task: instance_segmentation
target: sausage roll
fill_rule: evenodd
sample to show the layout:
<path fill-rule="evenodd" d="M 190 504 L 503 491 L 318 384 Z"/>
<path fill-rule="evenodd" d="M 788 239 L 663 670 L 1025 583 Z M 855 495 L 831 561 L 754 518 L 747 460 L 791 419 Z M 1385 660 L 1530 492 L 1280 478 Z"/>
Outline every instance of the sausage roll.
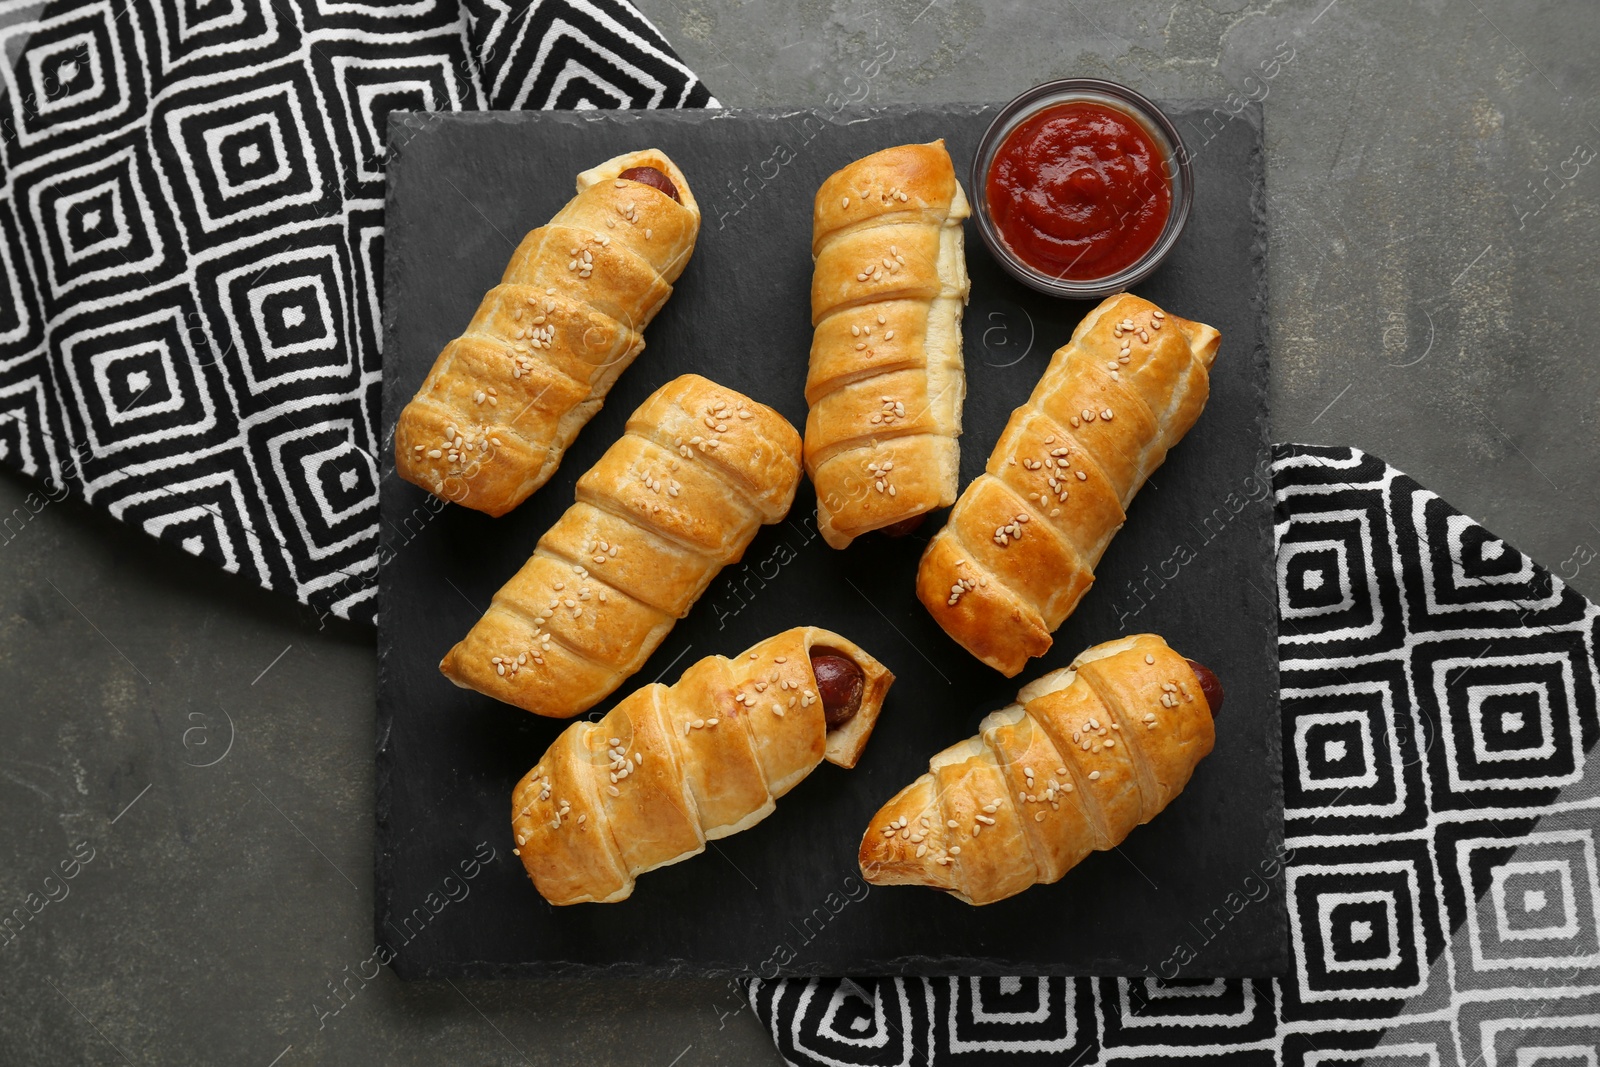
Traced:
<path fill-rule="evenodd" d="M 486 294 L 464 334 L 447 344 L 413 400 L 403 409 L 395 430 L 396 473 L 436 495 L 498 517 L 514 508 L 549 480 L 581 427 L 598 411 L 614 381 L 644 347 L 642 331 L 666 300 L 694 249 L 701 215 L 684 176 L 665 154 L 653 149 L 618 156 L 578 175 L 577 194 L 546 224 L 527 234 L 512 256 L 500 284 Z"/>
<path fill-rule="evenodd" d="M 982 719 L 978 734 L 932 757 L 929 771 L 895 796 L 873 817 L 860 846 L 859 859 L 868 881 L 880 885 L 924 885 L 945 889 L 967 904 L 986 904 L 1012 896 L 1033 885 L 1055 882 L 1092 851 L 1114 848 L 1137 826 L 1151 820 L 1185 787 L 1199 761 L 1214 748 L 1213 715 L 1221 708 L 1222 688 L 1213 672 L 1173 652 L 1159 636 L 1145 633 L 1088 648 L 1072 664 L 1023 687 L 1016 703 Z"/>
<path fill-rule="evenodd" d="M 630 895 L 638 874 L 698 855 L 709 841 L 750 828 L 774 811 L 775 801 L 806 777 L 823 759 L 846 768 L 853 767 L 872 730 L 893 675 L 848 639 L 823 629 L 803 625 L 763 641 L 732 659 L 714 655 L 695 663 L 675 685 L 650 684 L 628 696 L 596 723 L 577 722 L 567 728 L 512 793 L 512 822 L 517 854 L 541 895 L 553 905 L 621 901 Z"/>
<path fill-rule="evenodd" d="M 862 533 L 887 528 L 892 535 L 909 532 L 928 511 L 951 505 L 958 490 L 961 419 L 965 388 L 960 322 L 969 287 L 964 258 L 962 222 L 971 211 L 943 142 L 888 148 L 849 165 L 827 179 L 816 195 L 813 217 L 815 263 L 811 296 L 814 331 L 807 382 L 806 467 L 817 491 L 819 531 L 830 546 L 841 549 Z"/>
<path fill-rule="evenodd" d="M 613 691 L 646 661 L 723 567 L 738 560 L 762 524 L 782 520 L 792 503 L 800 477 L 800 437 L 777 411 L 700 376 L 689 373 L 656 390 L 628 420 L 625 434 L 577 482 L 575 503 L 540 539 L 529 561 L 495 595 L 485 615 L 444 658 L 439 669 L 455 683 L 543 716 L 570 717 L 588 709 Z"/>
<path fill-rule="evenodd" d="M 1095 568 L 1137 491 L 1199 417 L 1209 394 L 1209 373 L 1221 339 L 1214 327 L 1168 315 L 1153 304 L 1128 293 L 1107 298 L 1080 323 L 1068 344 L 1056 352 L 1027 403 L 1013 412 L 982 474 L 963 491 L 943 529 L 929 543 L 919 564 L 917 595 L 947 633 L 971 653 L 1010 678 L 1052 646 L 1052 636 L 1092 584 Z"/>

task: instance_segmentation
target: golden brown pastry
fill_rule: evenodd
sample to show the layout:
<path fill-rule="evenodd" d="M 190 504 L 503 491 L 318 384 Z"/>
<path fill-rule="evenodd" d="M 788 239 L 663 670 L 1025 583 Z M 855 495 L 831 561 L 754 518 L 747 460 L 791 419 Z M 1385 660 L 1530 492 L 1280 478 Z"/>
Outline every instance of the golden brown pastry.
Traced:
<path fill-rule="evenodd" d="M 565 730 L 512 793 L 512 824 L 518 855 L 541 895 L 553 905 L 621 901 L 630 895 L 638 874 L 697 855 L 709 841 L 747 829 L 770 814 L 776 801 L 824 760 L 852 768 L 872 730 L 894 676 L 876 660 L 839 634 L 803 625 L 767 639 L 732 659 L 712 655 L 695 663 L 670 687 L 655 682 L 629 695 L 596 723 L 576 722 Z"/>
<path fill-rule="evenodd" d="M 928 512 L 955 501 L 959 475 L 959 437 L 965 389 L 960 323 L 969 288 L 964 259 L 962 222 L 971 212 L 943 141 L 886 149 L 850 164 L 823 182 L 814 202 L 812 318 L 815 329 L 807 382 L 806 467 L 818 493 L 818 527 L 827 544 L 841 549 L 862 533 L 885 528 L 905 534 Z"/>
<path fill-rule="evenodd" d="M 577 194 L 545 225 L 528 233 L 514 252 L 500 284 L 486 294 L 465 333 L 446 346 L 413 400 L 403 409 L 395 430 L 396 473 L 436 495 L 498 517 L 515 507 L 549 480 L 578 431 L 600 408 L 614 381 L 644 347 L 642 331 L 666 300 L 694 250 L 701 214 L 684 176 L 664 153 L 651 149 L 615 157 L 577 176 Z"/>
<path fill-rule="evenodd" d="M 877 885 L 925 885 L 947 890 L 968 904 L 986 904 L 1012 896 L 1034 884 L 1055 882 L 1093 850 L 1110 849 L 1162 810 L 1186 786 L 1196 765 L 1214 746 L 1213 716 L 1222 704 L 1222 689 L 1213 673 L 1172 651 L 1159 636 L 1147 634 L 1118 639 L 1085 650 L 1070 666 L 1047 674 L 1020 690 L 1017 703 L 983 718 L 978 734 L 932 757 L 929 771 L 895 796 L 873 817 L 860 846 L 859 861 L 867 880 Z"/>
<path fill-rule="evenodd" d="M 761 525 L 782 520 L 792 503 L 800 477 L 800 434 L 775 410 L 700 376 L 689 373 L 660 388 L 631 415 L 624 434 L 576 484 L 576 503 L 541 537 L 529 561 L 495 595 L 485 615 L 444 658 L 439 669 L 454 682 L 546 717 L 569 717 L 594 706 L 643 664 L 724 566 L 738 560 Z"/>
<path fill-rule="evenodd" d="M 945 527 L 930 541 L 920 562 L 917 584 L 919 598 L 949 635 L 984 662 L 1010 677 L 1052 646 L 1051 634 L 1071 613 L 1094 580 L 1094 570 L 1138 489 L 1200 416 L 1209 392 L 1209 374 L 1221 337 L 1213 327 L 1171 316 L 1141 297 L 1123 294 L 1106 299 L 1080 323 L 1068 344 L 1057 351 L 1026 404 L 1014 410 L 984 472 L 963 491 Z"/>

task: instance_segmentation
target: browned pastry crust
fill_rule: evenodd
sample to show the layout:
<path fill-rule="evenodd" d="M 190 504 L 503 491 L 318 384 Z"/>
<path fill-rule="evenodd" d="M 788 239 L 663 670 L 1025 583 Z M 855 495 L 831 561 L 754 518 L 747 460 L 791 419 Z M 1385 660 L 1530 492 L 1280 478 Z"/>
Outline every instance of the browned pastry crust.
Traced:
<path fill-rule="evenodd" d="M 683 617 L 722 567 L 739 559 L 761 524 L 777 522 L 789 511 L 800 477 L 800 436 L 775 410 L 696 374 L 681 376 L 655 392 L 628 420 L 626 432 L 576 483 L 576 502 L 541 538 L 527 564 L 496 593 L 486 614 L 442 660 L 440 670 L 454 682 L 543 716 L 568 717 L 583 712 L 612 692 L 654 652 L 678 618 Z"/>
<path fill-rule="evenodd" d="M 965 391 L 960 322 L 969 287 L 964 261 L 962 222 L 971 212 L 943 141 L 886 149 L 850 164 L 823 182 L 814 202 L 812 316 L 815 329 L 806 393 L 810 406 L 805 435 L 806 466 L 817 491 L 819 529 L 828 544 L 841 549 L 858 536 L 952 504 L 958 487 L 961 414 Z"/>
<path fill-rule="evenodd" d="M 628 696 L 596 723 L 576 722 L 567 728 L 512 793 L 512 823 L 518 854 L 539 892 L 553 905 L 621 901 L 630 895 L 638 874 L 697 855 L 709 841 L 749 828 L 774 811 L 774 803 L 824 760 L 852 768 L 874 725 L 894 675 L 856 645 L 831 631 L 803 625 L 767 639 L 732 659 L 712 655 L 692 665 L 672 687 L 653 682 Z M 810 658 L 813 648 L 842 653 L 860 668 L 864 683 L 858 711 L 840 727 L 828 728 Z"/>
<path fill-rule="evenodd" d="M 1096 565 L 1139 488 L 1199 417 L 1209 393 L 1209 374 L 1221 337 L 1211 326 L 1168 315 L 1142 298 L 1122 293 L 1101 303 L 1079 325 L 1068 344 L 1057 351 L 1026 404 L 1014 410 L 984 472 L 962 492 L 945 527 L 929 541 L 918 570 L 917 595 L 948 634 L 984 662 L 1010 677 L 1051 647 L 1051 637 L 1092 584 Z"/>
<path fill-rule="evenodd" d="M 466 331 L 446 346 L 412 401 L 403 409 L 395 431 L 396 473 L 439 497 L 497 516 L 516 507 L 549 479 L 582 426 L 598 411 L 614 381 L 644 347 L 642 330 L 666 300 L 694 250 L 701 214 L 683 175 L 664 153 L 650 149 L 616 157 L 578 175 L 576 195 L 545 225 L 528 233 L 512 256 L 500 284 L 486 294 Z M 669 176 L 682 202 L 650 185 L 617 177 L 624 169 L 650 166 Z"/>
<path fill-rule="evenodd" d="M 968 904 L 992 904 L 1036 884 L 1055 882 L 1092 851 L 1113 848 L 1135 827 L 1151 820 L 1185 787 L 1199 761 L 1213 749 L 1213 712 L 1194 670 L 1157 635 L 1143 634 L 1088 648 L 1070 665 L 1023 687 L 1015 704 L 986 716 L 974 736 L 932 757 L 928 771 L 894 797 L 873 817 L 860 845 L 859 860 L 867 880 L 879 885 L 923 885 L 946 889 Z"/>

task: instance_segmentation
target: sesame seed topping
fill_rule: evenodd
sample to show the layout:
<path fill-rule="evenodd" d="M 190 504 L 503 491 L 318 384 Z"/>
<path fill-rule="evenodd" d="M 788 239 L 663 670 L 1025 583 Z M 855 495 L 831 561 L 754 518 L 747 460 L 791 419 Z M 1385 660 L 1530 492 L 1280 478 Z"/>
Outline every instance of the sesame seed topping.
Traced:
<path fill-rule="evenodd" d="M 1144 658 L 1146 663 L 1152 665 L 1156 662 L 1153 654 L 1147 653 Z"/>

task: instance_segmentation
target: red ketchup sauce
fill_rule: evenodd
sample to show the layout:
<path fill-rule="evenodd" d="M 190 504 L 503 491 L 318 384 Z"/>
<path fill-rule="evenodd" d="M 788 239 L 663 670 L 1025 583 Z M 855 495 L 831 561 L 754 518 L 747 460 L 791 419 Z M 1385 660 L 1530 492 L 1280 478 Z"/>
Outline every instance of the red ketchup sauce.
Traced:
<path fill-rule="evenodd" d="M 1172 183 L 1165 173 L 1163 152 L 1142 125 L 1124 112 L 1095 102 L 1077 101 L 1048 106 L 1012 130 L 997 151 L 987 177 L 987 199 L 994 224 L 1013 254 L 1037 270 L 1065 280 L 1090 280 L 1110 276 L 1131 265 L 1157 243 L 1172 209 Z"/>

